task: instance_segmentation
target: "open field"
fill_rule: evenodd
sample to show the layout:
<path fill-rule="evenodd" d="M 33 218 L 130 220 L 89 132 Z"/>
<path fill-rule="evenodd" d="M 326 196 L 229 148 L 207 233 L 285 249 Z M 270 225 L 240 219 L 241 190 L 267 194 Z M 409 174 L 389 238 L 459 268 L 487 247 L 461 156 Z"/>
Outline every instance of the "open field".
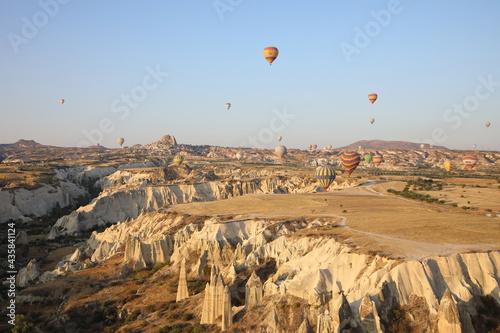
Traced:
<path fill-rule="evenodd" d="M 189 214 L 212 215 L 232 215 L 236 218 L 252 217 L 297 219 L 303 217 L 310 221 L 318 217 L 329 218 L 336 221 L 344 217 L 343 222 L 335 222 L 336 226 L 345 222 L 345 227 L 325 228 L 325 235 L 331 235 L 362 251 L 380 252 L 393 257 L 418 258 L 467 251 L 478 251 L 500 249 L 500 219 L 466 213 L 447 205 L 425 204 L 397 197 L 375 194 L 363 187 L 350 188 L 352 189 L 324 193 L 273 195 L 253 195 L 214 202 L 193 203 L 173 206 L 170 210 Z M 500 199 L 500 191 L 495 198 Z M 316 234 L 321 234 L 319 229 Z"/>

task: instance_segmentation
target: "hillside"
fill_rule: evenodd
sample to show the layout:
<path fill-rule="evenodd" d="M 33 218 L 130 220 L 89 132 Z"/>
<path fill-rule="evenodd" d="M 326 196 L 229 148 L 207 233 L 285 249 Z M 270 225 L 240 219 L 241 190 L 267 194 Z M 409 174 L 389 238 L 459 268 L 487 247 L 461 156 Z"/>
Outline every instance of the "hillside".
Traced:
<path fill-rule="evenodd" d="M 410 150 L 414 150 L 421 149 L 421 145 L 424 143 L 418 143 L 403 141 L 396 141 L 374 140 L 362 140 L 353 143 L 347 146 L 336 148 L 339 149 L 358 149 L 360 145 L 364 149 L 393 149 Z M 438 150 L 449 149 L 442 146 L 433 145 L 432 147 L 428 144 L 424 144 L 424 149 L 433 149 Z"/>

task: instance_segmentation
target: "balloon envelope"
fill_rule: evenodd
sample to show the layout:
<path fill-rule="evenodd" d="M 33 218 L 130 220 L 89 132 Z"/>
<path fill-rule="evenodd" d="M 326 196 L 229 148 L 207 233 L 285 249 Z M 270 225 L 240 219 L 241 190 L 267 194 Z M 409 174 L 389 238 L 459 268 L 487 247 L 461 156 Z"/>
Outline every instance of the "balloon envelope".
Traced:
<path fill-rule="evenodd" d="M 471 171 L 477 163 L 478 159 L 477 156 L 469 154 L 465 156 L 464 155 L 463 161 L 468 170 Z"/>
<path fill-rule="evenodd" d="M 230 103 L 226 103 L 225 105 L 226 109 L 228 109 L 232 106 L 231 105 Z"/>
<path fill-rule="evenodd" d="M 333 168 L 327 165 L 328 166 L 323 166 L 318 168 L 316 171 L 316 177 L 319 181 L 322 187 L 326 190 L 332 184 L 336 177 L 336 174 Z"/>
<path fill-rule="evenodd" d="M 349 175 L 354 171 L 359 164 L 360 162 L 360 156 L 358 153 L 354 152 L 344 152 L 341 157 L 341 163 L 343 167 Z"/>
<path fill-rule="evenodd" d="M 372 157 L 374 157 L 370 154 L 365 154 L 364 156 L 364 160 L 368 163 L 370 163 L 372 161 Z"/>
<path fill-rule="evenodd" d="M 281 135 L 280 137 L 279 135 L 277 138 L 278 141 L 281 141 L 282 139 Z"/>
<path fill-rule="evenodd" d="M 368 98 L 369 100 L 372 104 L 377 100 L 378 96 L 376 93 L 372 93 L 368 95 Z"/>
<path fill-rule="evenodd" d="M 279 52 L 277 48 L 273 46 L 271 46 L 264 48 L 263 53 L 263 54 L 265 58 L 269 63 L 271 65 L 272 63 L 277 57 L 279 53 Z"/>
<path fill-rule="evenodd" d="M 485 125 L 487 128 L 492 124 L 490 122 L 486 122 Z"/>
<path fill-rule="evenodd" d="M 275 148 L 275 153 L 281 160 L 285 154 L 286 154 L 287 150 L 285 146 L 281 145 Z"/>
<path fill-rule="evenodd" d="M 120 145 L 121 146 L 122 146 L 124 142 L 124 138 L 118 138 L 117 141 Z"/>
<path fill-rule="evenodd" d="M 313 144 L 312 147 L 314 150 L 317 149 L 317 145 L 315 144 Z"/>
<path fill-rule="evenodd" d="M 373 124 L 375 120 L 374 118 L 370 118 L 369 121 L 372 125 Z"/>
<path fill-rule="evenodd" d="M 377 155 L 373 156 L 373 162 L 376 166 L 380 165 L 383 161 L 383 157 L 380 155 Z"/>
<path fill-rule="evenodd" d="M 309 150 L 312 149 L 312 145 L 308 145 L 307 147 Z"/>
<path fill-rule="evenodd" d="M 443 164 L 444 169 L 449 172 L 450 171 L 451 171 L 453 167 L 451 161 L 449 160 L 445 160 Z"/>
<path fill-rule="evenodd" d="M 238 160 L 239 160 L 243 157 L 243 153 L 241 152 L 237 152 L 235 155 Z"/>
<path fill-rule="evenodd" d="M 64 104 L 65 100 L 66 99 L 60 99 L 60 103 L 63 104 Z"/>
<path fill-rule="evenodd" d="M 183 159 L 182 155 L 178 154 L 174 156 L 173 163 L 177 165 L 183 164 L 181 163 L 184 161 L 184 157 Z"/>

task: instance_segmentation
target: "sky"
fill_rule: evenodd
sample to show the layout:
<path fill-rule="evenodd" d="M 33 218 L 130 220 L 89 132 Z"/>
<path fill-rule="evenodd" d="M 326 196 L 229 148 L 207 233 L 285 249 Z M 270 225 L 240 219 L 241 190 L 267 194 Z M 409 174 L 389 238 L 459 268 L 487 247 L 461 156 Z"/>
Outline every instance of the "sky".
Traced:
<path fill-rule="evenodd" d="M 290 148 L 306 148 L 308 144 L 339 147 L 361 140 L 393 140 L 426 143 L 459 149 L 500 150 L 500 2 L 496 0 L 473 1 L 455 0 L 432 1 L 391 0 L 327 1 L 195 0 L 173 1 L 93 1 L 51 0 L 25 1 L 3 0 L 0 4 L 0 143 L 13 143 L 20 139 L 30 139 L 46 145 L 81 147 L 98 143 L 109 148 L 118 148 L 117 138 L 124 137 L 124 146 L 154 142 L 166 134 L 174 135 L 178 143 L 235 147 L 273 148 L 278 144 L 276 136 L 284 137 L 280 143 Z M 277 46 L 280 54 L 270 67 L 261 52 L 268 46 Z M 366 96 L 377 92 L 378 100 L 372 105 Z"/>

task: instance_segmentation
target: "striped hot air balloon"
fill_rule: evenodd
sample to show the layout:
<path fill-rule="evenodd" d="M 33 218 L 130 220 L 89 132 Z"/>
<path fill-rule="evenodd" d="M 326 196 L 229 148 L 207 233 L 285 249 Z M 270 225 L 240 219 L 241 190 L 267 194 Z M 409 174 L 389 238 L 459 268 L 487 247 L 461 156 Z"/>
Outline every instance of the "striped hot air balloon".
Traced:
<path fill-rule="evenodd" d="M 372 156 L 373 158 L 372 154 L 365 154 L 364 157 L 365 162 L 370 163 L 372 160 Z"/>
<path fill-rule="evenodd" d="M 372 104 L 377 100 L 378 96 L 376 93 L 372 93 L 368 95 L 368 98 L 369 100 Z"/>
<path fill-rule="evenodd" d="M 360 161 L 360 156 L 358 153 L 354 152 L 344 152 L 341 157 L 341 163 L 343 167 L 349 176 L 356 168 L 359 165 Z"/>
<path fill-rule="evenodd" d="M 265 58 L 269 63 L 271 65 L 272 63 L 277 57 L 279 53 L 278 49 L 276 47 L 272 46 L 268 46 L 263 50 L 263 54 Z"/>
<path fill-rule="evenodd" d="M 380 165 L 383 161 L 383 159 L 382 155 L 376 154 L 378 155 L 373 156 L 373 162 L 376 166 Z"/>
<path fill-rule="evenodd" d="M 174 157 L 173 162 L 173 163 L 177 165 L 181 165 L 183 163 L 184 159 L 182 156 L 183 155 L 178 154 Z"/>
<path fill-rule="evenodd" d="M 469 154 L 465 156 L 464 155 L 463 161 L 468 170 L 471 171 L 477 163 L 478 159 L 477 156 Z"/>
<path fill-rule="evenodd" d="M 446 171 L 450 172 L 452 170 L 453 166 L 450 160 L 448 159 L 444 161 L 443 166 Z"/>
<path fill-rule="evenodd" d="M 322 187 L 326 190 L 332 184 L 336 177 L 336 174 L 334 170 L 331 166 L 326 165 L 326 166 L 319 167 L 316 171 L 316 177 L 319 181 Z"/>

